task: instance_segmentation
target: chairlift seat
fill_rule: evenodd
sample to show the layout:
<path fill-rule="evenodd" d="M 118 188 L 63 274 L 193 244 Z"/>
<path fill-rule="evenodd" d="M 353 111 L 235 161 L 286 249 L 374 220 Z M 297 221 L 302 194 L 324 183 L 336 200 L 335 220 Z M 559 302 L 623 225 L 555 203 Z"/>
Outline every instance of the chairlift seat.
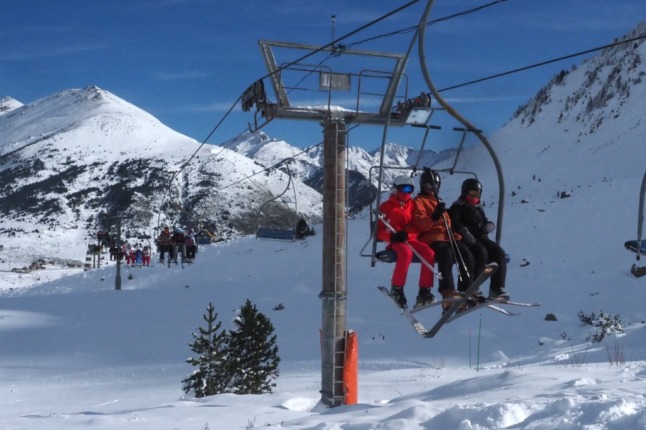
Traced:
<path fill-rule="evenodd" d="M 389 248 L 379 251 L 375 253 L 375 258 L 380 261 L 388 263 L 394 263 L 397 259 L 397 255 L 395 251 Z M 420 263 L 419 258 L 413 254 L 413 258 L 412 263 Z"/>
<path fill-rule="evenodd" d="M 203 236 L 197 236 L 196 239 L 196 243 L 199 245 L 208 245 L 212 243 L 212 241 L 209 237 Z"/>
<path fill-rule="evenodd" d="M 281 229 L 265 227 L 259 227 L 256 234 L 256 237 L 261 239 L 280 240 L 288 240 L 295 241 L 295 229 Z"/>
<path fill-rule="evenodd" d="M 642 241 L 641 244 L 641 249 L 637 240 L 631 240 L 625 242 L 625 248 L 635 253 L 640 253 L 638 254 L 646 255 L 646 240 Z"/>

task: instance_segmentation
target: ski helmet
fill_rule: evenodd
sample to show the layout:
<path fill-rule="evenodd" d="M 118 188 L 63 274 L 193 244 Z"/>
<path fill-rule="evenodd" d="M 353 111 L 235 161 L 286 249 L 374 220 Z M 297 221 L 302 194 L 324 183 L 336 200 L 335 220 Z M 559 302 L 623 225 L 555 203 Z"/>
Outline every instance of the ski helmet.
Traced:
<path fill-rule="evenodd" d="M 395 178 L 393 182 L 394 187 L 398 187 L 402 185 L 414 185 L 412 178 L 406 175 L 400 175 Z"/>
<path fill-rule="evenodd" d="M 424 168 L 424 172 L 420 178 L 420 187 L 423 187 L 424 184 L 430 184 L 434 186 L 435 190 L 439 192 L 440 187 L 441 183 L 441 178 L 438 172 L 428 168 Z"/>
<path fill-rule="evenodd" d="M 462 182 L 461 191 L 462 195 L 466 195 L 471 191 L 477 191 L 482 192 L 482 185 L 477 179 L 473 178 L 469 178 Z"/>
<path fill-rule="evenodd" d="M 414 184 L 412 178 L 406 175 L 400 175 L 395 178 L 393 182 L 393 187 L 396 191 L 401 187 L 404 192 L 408 193 L 412 193 L 414 190 Z"/>

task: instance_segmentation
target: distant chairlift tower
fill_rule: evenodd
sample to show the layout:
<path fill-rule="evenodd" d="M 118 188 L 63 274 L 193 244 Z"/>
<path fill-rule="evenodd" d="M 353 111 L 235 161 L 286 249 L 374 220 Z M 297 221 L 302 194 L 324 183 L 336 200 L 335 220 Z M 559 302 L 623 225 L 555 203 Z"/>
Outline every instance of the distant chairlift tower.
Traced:
<path fill-rule="evenodd" d="M 243 111 L 250 111 L 255 105 L 256 111 L 250 131 L 256 131 L 274 119 L 279 118 L 319 121 L 323 126 L 324 144 L 322 289 L 320 295 L 322 302 L 322 402 L 329 406 L 356 403 L 356 387 L 351 387 L 347 380 L 346 341 L 353 333 L 346 330 L 347 291 L 346 286 L 347 261 L 346 224 L 346 199 L 347 129 L 348 123 L 402 126 L 430 115 L 430 100 L 408 99 L 406 82 L 401 85 L 406 62 L 405 55 L 345 49 L 342 45 L 319 46 L 271 41 L 258 41 L 269 74 L 267 78 L 272 86 L 276 102 L 267 100 L 264 80 L 255 81 L 243 94 L 241 100 Z M 292 51 L 310 51 L 298 60 L 279 66 L 274 55 L 275 50 Z M 333 92 L 352 93 L 350 108 L 333 104 Z M 339 73 L 326 64 L 333 62 L 347 68 L 360 64 L 362 68 L 359 72 Z M 307 102 L 300 106 L 291 103 L 288 95 L 307 94 Z M 310 60 L 316 56 L 323 57 L 316 65 L 301 63 L 305 59 Z M 374 67 L 389 62 L 392 68 L 385 72 Z M 369 108 L 377 105 L 380 110 L 371 112 Z M 320 105 L 311 103 L 319 97 Z M 348 96 L 343 96 L 347 105 Z M 404 92 L 397 96 L 396 91 Z"/>

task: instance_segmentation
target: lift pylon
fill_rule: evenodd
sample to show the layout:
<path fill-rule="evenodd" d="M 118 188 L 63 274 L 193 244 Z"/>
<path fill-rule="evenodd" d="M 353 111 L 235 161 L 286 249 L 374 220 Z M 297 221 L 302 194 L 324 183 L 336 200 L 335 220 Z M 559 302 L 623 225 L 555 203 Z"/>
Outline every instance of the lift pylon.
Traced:
<path fill-rule="evenodd" d="M 347 191 L 346 175 L 348 123 L 401 126 L 409 124 L 409 116 L 419 118 L 420 110 L 430 110 L 430 99 L 422 95 L 411 100 L 407 93 L 407 81 L 404 75 L 407 59 L 406 55 L 346 49 L 341 46 L 322 47 L 311 45 L 260 40 L 259 45 L 268 73 L 267 78 L 274 93 L 274 102 L 268 99 L 263 80 L 256 81 L 244 91 L 241 101 L 243 111 L 250 111 L 255 105 L 256 114 L 250 130 L 254 132 L 274 119 L 314 120 L 322 124 L 324 133 L 323 226 L 322 288 L 320 295 L 322 302 L 322 318 L 321 339 L 322 369 L 321 402 L 329 406 L 347 404 L 344 376 L 350 373 L 346 368 L 346 337 L 349 332 L 346 327 L 347 289 L 346 197 Z M 311 55 L 302 56 L 300 60 L 280 64 L 275 57 L 275 50 L 309 51 Z M 362 69 L 358 71 L 339 71 L 338 64 L 348 69 L 360 64 Z M 318 55 L 317 64 L 306 64 L 302 60 L 311 58 Z M 332 96 L 343 92 L 340 102 Z M 391 64 L 384 71 L 383 62 Z M 265 120 L 259 124 L 258 115 Z M 306 98 L 298 98 L 305 93 Z"/>

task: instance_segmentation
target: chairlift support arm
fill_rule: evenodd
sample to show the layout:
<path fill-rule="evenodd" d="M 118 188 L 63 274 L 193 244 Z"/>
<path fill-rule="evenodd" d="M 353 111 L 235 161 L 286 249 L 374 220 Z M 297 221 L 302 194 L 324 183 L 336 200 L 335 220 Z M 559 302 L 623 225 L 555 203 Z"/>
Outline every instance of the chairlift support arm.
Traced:
<path fill-rule="evenodd" d="M 418 26 L 418 50 L 422 74 L 435 100 L 452 116 L 462 124 L 469 130 L 475 133 L 478 138 L 487 149 L 491 157 L 497 172 L 499 187 L 499 194 L 496 236 L 496 242 L 501 242 L 502 233 L 505 192 L 504 179 L 501 166 L 497 156 L 492 147 L 482 132 L 474 127 L 468 120 L 463 117 L 445 101 L 439 93 L 432 81 L 426 64 L 425 43 L 426 24 L 435 0 L 429 0 L 420 20 Z"/>

